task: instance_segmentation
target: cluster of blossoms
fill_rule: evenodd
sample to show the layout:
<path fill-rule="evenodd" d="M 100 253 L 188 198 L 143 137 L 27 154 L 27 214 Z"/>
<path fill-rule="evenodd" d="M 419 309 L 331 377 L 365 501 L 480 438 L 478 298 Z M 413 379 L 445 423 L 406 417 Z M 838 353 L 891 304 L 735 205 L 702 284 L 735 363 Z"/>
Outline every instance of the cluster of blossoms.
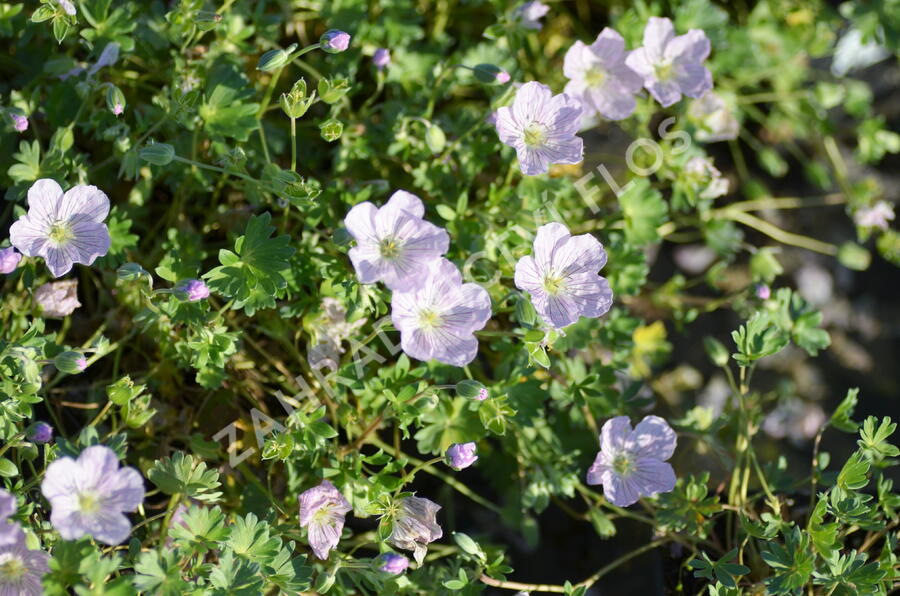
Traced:
<path fill-rule="evenodd" d="M 598 115 L 611 120 L 620 120 L 632 115 L 636 106 L 635 97 L 643 87 L 664 107 L 671 106 L 685 96 L 699 98 L 712 89 L 712 74 L 703 64 L 710 52 L 710 42 L 702 30 L 692 29 L 686 35 L 676 36 L 670 19 L 650 17 L 644 32 L 643 46 L 629 52 L 625 48 L 625 39 L 613 29 L 604 28 L 591 46 L 577 40 L 566 53 L 563 70 L 568 82 L 562 94 L 554 95 L 550 88 L 538 82 L 525 83 L 518 91 L 511 106 L 502 107 L 497 111 L 495 124 L 500 141 L 516 149 L 521 172 L 526 175 L 537 175 L 548 172 L 550 164 L 577 164 L 583 159 L 583 141 L 576 135 L 583 123 Z"/>
<path fill-rule="evenodd" d="M 316 557 L 326 561 L 331 550 L 338 545 L 345 522 L 346 514 L 353 509 L 338 489 L 329 480 L 323 480 L 321 484 L 305 491 L 298 497 L 300 526 L 307 529 L 308 541 Z M 421 564 L 427 551 L 427 544 L 442 537 L 442 531 L 435 518 L 440 506 L 428 499 L 412 496 L 398 499 L 390 514 L 393 529 L 387 540 L 397 548 L 413 551 L 415 560 Z M 406 557 L 393 553 L 384 553 L 379 559 L 380 563 L 379 570 L 398 575 L 405 571 L 409 563 Z"/>
<path fill-rule="evenodd" d="M 357 244 L 348 252 L 360 282 L 366 284 L 382 281 L 392 292 L 392 322 L 401 334 L 401 347 L 407 355 L 422 361 L 434 360 L 462 367 L 474 359 L 478 345 L 474 332 L 484 327 L 491 314 L 491 302 L 487 291 L 474 283 L 463 283 L 461 274 L 455 265 L 443 257 L 449 247 L 449 237 L 446 231 L 424 220 L 424 203 L 413 194 L 402 190 L 394 193 L 385 205 L 379 208 L 367 201 L 354 206 L 345 217 L 344 224 Z"/>

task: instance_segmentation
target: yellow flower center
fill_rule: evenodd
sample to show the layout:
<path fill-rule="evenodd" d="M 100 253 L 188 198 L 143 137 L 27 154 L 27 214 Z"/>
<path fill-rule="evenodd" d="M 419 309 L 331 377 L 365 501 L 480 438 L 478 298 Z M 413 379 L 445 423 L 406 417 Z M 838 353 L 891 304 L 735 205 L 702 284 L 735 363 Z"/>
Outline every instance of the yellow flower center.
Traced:
<path fill-rule="evenodd" d="M 78 501 L 80 512 L 87 514 L 92 514 L 97 512 L 100 508 L 100 501 L 95 494 L 88 492 L 78 494 Z"/>
<path fill-rule="evenodd" d="M 548 295 L 555 296 L 564 291 L 566 286 L 565 279 L 562 275 L 555 274 L 551 272 L 544 277 L 543 286 Z"/>
<path fill-rule="evenodd" d="M 441 326 L 443 321 L 441 316 L 437 313 L 428 309 L 424 309 L 419 312 L 419 325 L 424 330 L 430 330 Z"/>
<path fill-rule="evenodd" d="M 547 130 L 545 126 L 538 122 L 532 122 L 523 129 L 523 139 L 526 146 L 533 148 L 542 147 L 545 143 L 547 136 Z"/>
<path fill-rule="evenodd" d="M 618 454 L 613 458 L 612 467 L 615 473 L 620 476 L 625 477 L 630 476 L 634 470 L 634 463 L 630 457 L 626 454 Z"/>
<path fill-rule="evenodd" d="M 586 83 L 591 87 L 598 87 L 604 82 L 607 77 L 605 71 L 599 68 L 590 70 L 586 73 L 585 78 Z"/>
<path fill-rule="evenodd" d="M 65 221 L 58 221 L 51 224 L 48 234 L 48 238 L 57 245 L 62 245 L 75 237 L 70 226 Z"/>
<path fill-rule="evenodd" d="M 672 78 L 674 74 L 674 68 L 672 63 L 669 60 L 656 64 L 654 68 L 657 79 L 664 82 Z"/>
<path fill-rule="evenodd" d="M 21 558 L 10 553 L 0 554 L 0 585 L 16 584 L 25 574 L 27 570 Z"/>
<path fill-rule="evenodd" d="M 379 250 L 382 257 L 386 259 L 393 259 L 399 256 L 400 252 L 400 247 L 396 239 L 392 237 L 381 239 L 379 246 Z"/>

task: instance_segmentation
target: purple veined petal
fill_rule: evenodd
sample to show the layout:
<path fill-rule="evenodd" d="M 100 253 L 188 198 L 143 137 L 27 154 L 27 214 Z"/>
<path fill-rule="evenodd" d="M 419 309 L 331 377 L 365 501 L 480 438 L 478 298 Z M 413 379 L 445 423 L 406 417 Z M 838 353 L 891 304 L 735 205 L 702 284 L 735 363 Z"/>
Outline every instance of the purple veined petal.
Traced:
<path fill-rule="evenodd" d="M 27 193 L 29 209 L 29 216 L 36 219 L 36 223 L 48 225 L 56 220 L 59 203 L 63 196 L 63 191 L 59 184 L 53 179 L 39 179 L 30 187 Z"/>
<path fill-rule="evenodd" d="M 542 272 L 535 259 L 531 256 L 525 256 L 520 258 L 516 265 L 514 279 L 515 284 L 518 289 L 534 294 L 535 292 L 543 290 L 542 283 Z"/>
<path fill-rule="evenodd" d="M 601 435 L 600 439 L 601 447 L 601 451 L 611 454 L 617 452 L 625 450 L 627 446 L 627 441 L 632 431 L 631 423 L 627 416 L 617 416 L 606 421 L 601 429 Z"/>
<path fill-rule="evenodd" d="M 646 81 L 649 77 L 653 77 L 655 73 L 654 65 L 649 56 L 646 49 L 642 47 L 634 50 L 629 53 L 625 60 L 626 65 Z"/>
<path fill-rule="evenodd" d="M 709 57 L 711 47 L 709 39 L 703 31 L 698 29 L 691 29 L 686 34 L 676 37 L 669 43 L 665 49 L 665 57 L 670 59 L 698 64 L 701 63 Z"/>
<path fill-rule="evenodd" d="M 57 219 L 79 221 L 83 220 L 102 223 L 109 213 L 110 203 L 107 195 L 95 186 L 78 185 L 67 190 L 58 204 Z"/>
<path fill-rule="evenodd" d="M 636 107 L 636 101 L 633 93 L 623 92 L 617 84 L 616 86 L 607 86 L 600 90 L 593 90 L 588 92 L 587 96 L 593 109 L 609 120 L 622 120 L 630 116 L 634 111 Z"/>
<path fill-rule="evenodd" d="M 701 96 L 712 89 L 712 76 L 710 71 L 705 67 L 698 63 L 692 63 L 688 64 L 682 64 L 677 70 L 675 80 L 680 88 L 681 92 L 688 97 L 697 98 Z"/>
<path fill-rule="evenodd" d="M 677 81 L 662 82 L 654 79 L 645 83 L 647 89 L 657 102 L 664 107 L 668 107 L 678 102 L 681 98 L 681 88 Z"/>
<path fill-rule="evenodd" d="M 56 247 L 52 246 L 48 243 L 43 251 L 43 255 L 45 262 L 53 277 L 58 278 L 69 272 L 72 268 L 74 263 L 69 254 L 66 247 Z"/>
<path fill-rule="evenodd" d="M 642 496 L 652 496 L 659 493 L 672 492 L 676 483 L 676 478 L 673 467 L 668 463 L 651 458 L 637 458 L 634 463 L 635 469 L 628 479 L 630 480 Z"/>
<path fill-rule="evenodd" d="M 60 535 L 64 540 L 76 540 L 86 535 L 90 534 L 90 525 L 91 520 L 83 516 L 77 509 L 77 505 L 73 503 L 72 505 L 67 507 L 53 506 L 51 511 L 50 520 L 53 527 Z"/>
<path fill-rule="evenodd" d="M 571 236 L 569 230 L 564 224 L 557 222 L 552 222 L 543 225 L 538 228 L 533 244 L 534 250 L 534 258 L 542 269 L 552 265 L 553 259 L 553 255 L 558 245 L 568 240 Z"/>
<path fill-rule="evenodd" d="M 17 508 L 17 501 L 15 496 L 11 493 L 3 489 L 0 489 L 0 522 L 4 521 L 15 513 Z"/>
<path fill-rule="evenodd" d="M 71 497 L 79 484 L 80 471 L 74 460 L 69 457 L 61 457 L 48 465 L 41 486 L 41 491 L 48 501 L 52 501 L 57 498 Z"/>
<path fill-rule="evenodd" d="M 549 136 L 552 138 L 556 136 L 565 138 L 574 135 L 578 132 L 583 110 L 582 102 L 575 97 L 563 93 L 553 97 L 550 103 L 549 110 L 553 114 L 552 131 Z"/>
<path fill-rule="evenodd" d="M 76 486 L 96 486 L 105 483 L 105 479 L 119 471 L 119 460 L 114 450 L 101 445 L 94 445 L 87 448 L 80 453 L 77 462 L 80 472 Z"/>
<path fill-rule="evenodd" d="M 581 316 L 577 301 L 570 294 L 560 294 L 555 296 L 547 295 L 544 300 L 542 306 L 535 305 L 539 313 L 545 321 L 557 329 L 561 329 L 577 322 Z"/>
<path fill-rule="evenodd" d="M 664 52 L 666 47 L 674 37 L 674 27 L 672 22 L 669 18 L 650 17 L 644 30 L 643 45 L 651 62 L 657 62 L 664 57 Z"/>
<path fill-rule="evenodd" d="M 612 473 L 609 456 L 605 452 L 601 451 L 597 455 L 592 465 L 588 470 L 586 477 L 587 484 L 592 485 L 599 485 L 608 482 L 609 475 Z"/>
<path fill-rule="evenodd" d="M 567 297 L 580 317 L 597 318 L 607 313 L 612 306 L 613 294 L 606 279 L 590 273 L 582 273 L 566 279 L 566 293 Z"/>
<path fill-rule="evenodd" d="M 378 209 L 370 202 L 366 201 L 353 206 L 345 217 L 344 224 L 351 236 L 359 243 L 365 241 L 372 242 L 376 241 L 374 219 Z"/>
<path fill-rule="evenodd" d="M 643 77 L 627 65 L 624 60 L 610 70 L 611 76 L 615 81 L 614 90 L 619 93 L 632 95 L 640 91 L 643 86 Z"/>
<path fill-rule="evenodd" d="M 621 62 L 626 55 L 624 38 L 616 31 L 608 27 L 604 27 L 596 39 L 590 46 L 590 51 L 602 60 L 604 64 L 608 65 L 614 63 Z"/>
<path fill-rule="evenodd" d="M 603 485 L 603 490 L 605 498 L 614 505 L 621 507 L 627 507 L 637 502 L 641 496 L 640 485 L 633 476 L 626 478 L 611 472 L 605 477 Z"/>
<path fill-rule="evenodd" d="M 19 524 L 9 521 L 0 522 L 0 548 L 5 547 L 23 542 L 25 539 L 25 534 Z"/>
<path fill-rule="evenodd" d="M 583 140 L 579 137 L 566 137 L 551 135 L 548 137 L 547 144 L 542 150 L 547 157 L 549 163 L 562 164 L 577 164 L 583 161 Z M 573 121 L 575 131 L 580 127 L 582 110 L 579 109 L 577 117 Z"/>
<path fill-rule="evenodd" d="M 322 560 L 328 559 L 330 551 L 335 548 L 340 540 L 341 533 L 343 528 L 343 523 L 337 524 L 326 521 L 322 523 L 311 523 L 308 527 L 308 541 L 316 557 Z"/>
<path fill-rule="evenodd" d="M 472 361 L 477 353 L 478 342 L 473 336 L 465 337 L 460 337 L 439 328 L 426 331 L 418 328 L 401 334 L 401 347 L 408 356 L 424 362 L 434 359 L 444 363 L 456 366 L 464 366 Z"/>
<path fill-rule="evenodd" d="M 461 334 L 469 334 L 482 329 L 490 318 L 492 313 L 490 296 L 485 289 L 475 283 L 467 283 L 462 285 L 458 295 L 457 303 L 444 314 L 445 323 Z"/>
<path fill-rule="evenodd" d="M 628 450 L 640 458 L 650 458 L 662 461 L 668 460 L 673 455 L 677 442 L 677 437 L 675 432 L 664 419 L 654 415 L 649 415 L 636 425 L 628 439 Z"/>
<path fill-rule="evenodd" d="M 576 275 L 582 273 L 591 273 L 595 274 L 606 264 L 607 256 L 601 244 L 596 238 L 589 234 L 574 236 L 568 236 L 569 232 L 566 230 L 566 237 L 561 237 L 554 247 L 551 257 L 551 265 L 554 270 L 559 271 L 567 275 Z"/>
<path fill-rule="evenodd" d="M 350 249 L 348 253 L 357 275 L 358 281 L 363 284 L 373 284 L 383 277 L 386 263 L 381 260 L 377 252 L 373 252 L 369 247 L 361 247 L 357 246 Z"/>
<path fill-rule="evenodd" d="M 100 510 L 102 511 L 88 517 L 89 523 L 88 533 L 97 540 L 108 545 L 117 545 L 122 543 L 127 539 L 131 532 L 131 523 L 125 514 L 114 511 L 108 510 Z"/>
<path fill-rule="evenodd" d="M 106 478 L 104 489 L 106 494 L 105 503 L 119 511 L 135 511 L 144 500 L 145 489 L 142 477 L 136 469 L 130 467 L 126 467 L 118 470 Z"/>
<path fill-rule="evenodd" d="M 68 243 L 67 248 L 71 247 L 78 254 L 74 261 L 85 265 L 91 265 L 97 257 L 106 256 L 112 243 L 106 224 L 82 220 L 71 223 L 71 227 L 74 238 Z"/>
<path fill-rule="evenodd" d="M 512 106 L 512 114 L 516 122 L 520 125 L 524 125 L 535 120 L 543 122 L 548 111 L 550 102 L 553 96 L 552 92 L 549 87 L 536 81 L 532 81 L 524 84 L 518 90 Z"/>
<path fill-rule="evenodd" d="M 599 60 L 592 52 L 590 48 L 581 41 L 576 41 L 567 51 L 564 58 L 563 71 L 566 78 L 570 79 L 564 91 L 567 95 L 578 96 L 588 87 L 586 79 L 586 75 L 593 69 L 601 67 Z"/>
<path fill-rule="evenodd" d="M 550 155 L 543 149 L 531 149 L 522 145 L 517 148 L 517 157 L 521 171 L 524 175 L 531 176 L 539 175 L 548 172 L 551 161 Z"/>
<path fill-rule="evenodd" d="M 512 146 L 517 146 L 520 142 L 522 127 L 515 119 L 511 107 L 505 106 L 500 108 L 495 112 L 496 116 L 496 128 L 498 135 L 502 143 Z"/>
<path fill-rule="evenodd" d="M 398 190 L 393 193 L 386 204 L 402 209 L 419 218 L 424 217 L 425 211 L 424 205 L 421 199 L 415 195 L 404 190 Z"/>
<path fill-rule="evenodd" d="M 11 244 L 23 254 L 27 256 L 39 256 L 43 254 L 44 248 L 47 242 L 48 226 L 43 220 L 33 218 L 26 214 L 21 217 L 10 226 L 9 233 Z"/>

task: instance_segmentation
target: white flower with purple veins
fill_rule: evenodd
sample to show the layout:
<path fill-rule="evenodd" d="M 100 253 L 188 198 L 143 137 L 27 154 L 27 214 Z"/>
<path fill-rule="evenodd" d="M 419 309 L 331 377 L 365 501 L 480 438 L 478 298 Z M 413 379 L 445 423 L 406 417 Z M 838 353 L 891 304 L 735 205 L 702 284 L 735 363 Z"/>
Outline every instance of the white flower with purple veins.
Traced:
<path fill-rule="evenodd" d="M 353 509 L 349 503 L 332 483 L 324 479 L 321 484 L 305 491 L 298 497 L 300 509 L 299 513 L 300 525 L 307 528 L 308 534 L 308 542 L 317 558 L 326 560 L 331 550 L 336 547 L 340 539 L 345 521 L 345 514 Z"/>
<path fill-rule="evenodd" d="M 411 193 L 401 190 L 395 192 L 384 206 L 377 208 L 369 201 L 355 205 L 348 213 L 344 221 L 347 230 L 358 244 L 348 252 L 361 284 L 369 284 L 382 281 L 393 291 L 403 291 L 412 289 L 421 285 L 427 266 L 441 257 L 449 249 L 449 237 L 446 231 L 424 220 L 424 205 L 420 199 Z"/>
<path fill-rule="evenodd" d="M 393 324 L 400 332 L 402 349 L 408 356 L 423 361 L 434 359 L 446 364 L 462 367 L 472 361 L 477 354 L 478 344 L 473 332 L 483 328 L 491 316 L 491 301 L 488 292 L 479 285 L 472 283 L 462 283 L 462 276 L 454 264 L 443 258 L 432 263 L 427 271 L 420 272 L 425 282 L 420 288 L 406 292 L 394 292 L 391 303 L 392 309 L 391 316 Z"/>
<path fill-rule="evenodd" d="M 601 449 L 587 474 L 587 482 L 591 485 L 603 484 L 604 496 L 614 505 L 625 507 L 634 504 L 640 497 L 669 492 L 674 488 L 676 479 L 672 466 L 666 462 L 673 454 L 676 446 L 676 434 L 664 419 L 656 416 L 646 416 L 633 430 L 628 416 L 620 416 L 608 420 L 602 427 L 600 440 Z"/>
<path fill-rule="evenodd" d="M 587 112 L 584 116 L 591 116 L 595 112 L 610 120 L 621 120 L 631 115 L 636 107 L 635 95 L 643 87 L 643 78 L 625 64 L 625 59 L 628 53 L 625 49 L 625 42 L 621 35 L 609 28 L 604 28 L 598 36 L 595 42 L 589 46 L 577 40 L 566 53 L 564 61 L 564 74 L 569 80 L 564 91 L 571 96 L 580 98 Z"/>
<path fill-rule="evenodd" d="M 685 35 L 675 37 L 673 24 L 668 18 L 650 17 L 644 31 L 643 46 L 631 52 L 626 59 L 626 64 L 643 78 L 643 85 L 662 106 L 667 107 L 679 101 L 683 95 L 697 99 L 712 88 L 712 77 L 710 72 L 703 64 L 710 52 L 710 41 L 702 30 L 692 29 Z"/>
<path fill-rule="evenodd" d="M 565 93 L 554 96 L 548 86 L 533 81 L 524 84 L 518 90 L 512 105 L 499 108 L 496 113 L 496 129 L 501 142 L 516 149 L 521 171 L 526 175 L 536 175 L 548 172 L 550 164 L 576 164 L 583 160 L 583 141 L 577 136 L 583 111 L 581 102 Z"/>
<path fill-rule="evenodd" d="M 71 314 L 77 308 L 81 306 L 77 296 L 78 279 L 72 279 L 63 281 L 46 283 L 37 288 L 34 295 L 34 299 L 41 309 L 41 316 L 48 318 L 62 318 Z"/>
<path fill-rule="evenodd" d="M 544 321 L 559 330 L 578 321 L 580 317 L 596 318 L 605 314 L 612 306 L 613 294 L 608 282 L 596 273 L 606 264 L 607 256 L 600 242 L 588 234 L 572 236 L 565 225 L 558 223 L 550 223 L 539 227 L 533 245 L 534 255 L 522 257 L 517 263 L 514 278 L 517 288 L 529 292 L 533 305 Z"/>
<path fill-rule="evenodd" d="M 98 257 L 106 255 L 110 247 L 110 236 L 107 226 L 103 223 L 109 212 L 110 205 L 107 195 L 94 186 L 78 185 L 63 193 L 62 188 L 53 179 L 40 179 L 35 182 L 28 191 L 29 212 L 10 226 L 10 242 L 21 252 L 27 256 L 44 258 L 53 276 L 59 277 L 70 271 L 74 263 L 89 265 Z"/>
<path fill-rule="evenodd" d="M 144 499 L 145 490 L 143 480 L 139 472 L 131 467 L 120 468 L 118 458 L 113 450 L 100 444 L 86 448 L 76 460 L 69 457 L 60 457 L 48 466 L 41 488 L 43 494 L 51 506 L 51 523 L 64 539 L 73 541 L 88 534 L 98 541 L 110 545 L 118 545 L 127 539 L 131 530 L 131 524 L 125 513 L 135 511 Z"/>
<path fill-rule="evenodd" d="M 41 581 L 43 576 L 49 572 L 48 560 L 50 555 L 42 551 L 36 550 L 29 550 L 26 545 L 24 533 L 20 533 L 18 540 L 8 545 L 0 545 L 0 596 L 41 596 L 43 592 Z"/>
<path fill-rule="evenodd" d="M 528 1 L 517 7 L 512 15 L 514 19 L 523 29 L 540 30 L 543 24 L 539 21 L 550 11 L 548 6 L 539 1 Z"/>
<path fill-rule="evenodd" d="M 15 512 L 17 508 L 17 502 L 15 496 L 4 489 L 0 489 L 0 547 L 11 545 L 21 540 L 23 536 L 23 532 L 18 524 L 8 520 Z"/>
<path fill-rule="evenodd" d="M 894 220 L 895 214 L 893 206 L 885 201 L 878 201 L 873 207 L 858 209 L 854 215 L 854 220 L 857 225 L 861 227 L 870 227 L 875 228 L 886 229 L 890 226 L 890 221 Z"/>
<path fill-rule="evenodd" d="M 401 499 L 398 503 L 398 508 L 392 520 L 392 529 L 388 542 L 401 549 L 413 551 L 416 562 L 421 565 L 427 552 L 427 544 L 442 537 L 442 530 L 436 521 L 436 514 L 442 508 L 428 499 L 412 496 Z"/>

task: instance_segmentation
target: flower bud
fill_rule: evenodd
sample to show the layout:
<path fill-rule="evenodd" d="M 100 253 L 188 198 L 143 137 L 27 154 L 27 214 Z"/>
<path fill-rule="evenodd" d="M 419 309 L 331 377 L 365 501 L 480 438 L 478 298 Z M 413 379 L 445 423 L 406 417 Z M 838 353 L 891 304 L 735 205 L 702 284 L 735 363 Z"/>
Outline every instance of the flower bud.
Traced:
<path fill-rule="evenodd" d="M 771 295 L 771 291 L 769 286 L 765 284 L 757 284 L 755 288 L 755 293 L 756 297 L 762 300 L 768 300 Z"/>
<path fill-rule="evenodd" d="M 315 92 L 307 98 L 307 84 L 304 78 L 300 78 L 292 87 L 289 93 L 281 95 L 280 104 L 285 114 L 290 118 L 299 118 L 303 116 L 314 102 L 316 97 Z"/>
<path fill-rule="evenodd" d="M 289 53 L 282 49 L 275 49 L 264 53 L 260 58 L 257 66 L 257 70 L 268 72 L 276 70 L 285 66 L 289 60 Z"/>
<path fill-rule="evenodd" d="M 408 568 L 409 560 L 404 556 L 394 553 L 384 553 L 378 559 L 381 563 L 378 570 L 396 575 L 402 574 Z"/>
<path fill-rule="evenodd" d="M 196 279 L 192 279 L 186 281 L 179 285 L 176 289 L 177 294 L 180 298 L 189 302 L 196 302 L 208 298 L 210 294 L 210 291 L 208 287 L 203 281 Z"/>
<path fill-rule="evenodd" d="M 173 145 L 162 143 L 153 143 L 142 148 L 139 153 L 141 159 L 155 165 L 162 166 L 167 165 L 173 161 L 175 153 Z"/>
<path fill-rule="evenodd" d="M 434 124 L 430 124 L 426 129 L 425 138 L 426 144 L 431 152 L 436 155 L 443 151 L 446 145 L 446 135 L 440 127 Z"/>
<path fill-rule="evenodd" d="M 29 426 L 26 430 L 26 438 L 30 441 L 37 444 L 44 444 L 50 442 L 53 436 L 53 427 L 44 422 L 38 421 Z"/>
<path fill-rule="evenodd" d="M 85 357 L 82 353 L 74 351 L 65 351 L 56 356 L 54 360 L 54 364 L 59 371 L 70 374 L 78 374 L 84 371 L 87 367 L 87 361 Z"/>
<path fill-rule="evenodd" d="M 11 117 L 14 127 L 17 132 L 23 132 L 27 130 L 29 126 L 29 121 L 27 117 L 23 115 L 17 114 L 12 114 Z"/>
<path fill-rule="evenodd" d="M 476 442 L 470 442 L 462 444 L 454 444 L 449 447 L 446 453 L 446 460 L 448 465 L 455 470 L 459 471 L 472 465 L 479 458 L 476 454 Z"/>
<path fill-rule="evenodd" d="M 346 32 L 338 30 L 329 30 L 321 36 L 319 41 L 321 49 L 328 53 L 339 53 L 345 51 L 349 46 L 351 36 Z"/>
<path fill-rule="evenodd" d="M 345 79 L 330 79 L 324 78 L 319 80 L 318 87 L 318 92 L 321 99 L 328 104 L 334 104 L 346 95 L 349 90 L 349 82 Z"/>
<path fill-rule="evenodd" d="M 465 398 L 481 401 L 487 398 L 488 394 L 487 390 L 483 384 L 477 381 L 467 379 L 457 383 L 455 387 L 457 394 Z"/>
<path fill-rule="evenodd" d="M 126 101 L 123 93 L 117 86 L 111 85 L 107 88 L 106 101 L 107 106 L 114 115 L 118 116 L 123 113 L 126 105 Z"/>
<path fill-rule="evenodd" d="M 319 127 L 321 136 L 325 141 L 332 142 L 337 140 L 341 137 L 343 129 L 343 124 L 338 120 L 331 118 L 321 123 Z"/>
<path fill-rule="evenodd" d="M 385 48 L 378 48 L 374 53 L 372 58 L 372 62 L 374 66 L 380 70 L 386 67 L 390 64 L 391 60 L 391 56 L 389 50 Z"/>
<path fill-rule="evenodd" d="M 10 274 L 17 268 L 22 257 L 22 255 L 15 250 L 12 246 L 4 249 L 0 249 L 0 274 Z"/>

